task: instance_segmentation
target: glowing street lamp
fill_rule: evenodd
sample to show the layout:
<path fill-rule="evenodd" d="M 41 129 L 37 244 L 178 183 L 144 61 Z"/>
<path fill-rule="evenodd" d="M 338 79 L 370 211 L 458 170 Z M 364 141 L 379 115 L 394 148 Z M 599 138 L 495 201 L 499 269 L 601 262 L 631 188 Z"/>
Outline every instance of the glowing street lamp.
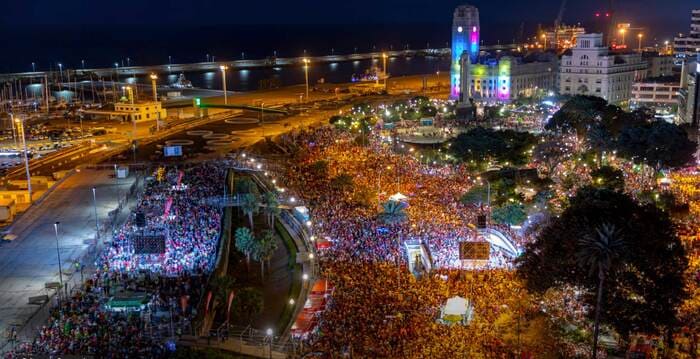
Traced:
<path fill-rule="evenodd" d="M 625 45 L 625 38 L 626 30 L 625 28 L 621 28 L 620 30 L 619 28 L 619 32 L 621 36 L 621 44 L 624 45 Z"/>
<path fill-rule="evenodd" d="M 25 166 L 26 174 L 27 178 L 28 194 L 28 202 L 32 204 L 32 193 L 31 178 L 29 168 L 28 150 L 25 138 L 24 123 L 20 118 L 15 118 L 11 112 L 10 114 L 11 118 L 14 122 L 17 127 L 17 130 L 20 136 L 24 154 Z"/>
<path fill-rule="evenodd" d="M 543 48 L 546 49 L 547 47 L 547 39 L 546 34 L 543 33 L 541 36 L 541 38 L 543 39 L 544 45 L 543 43 Z"/>
<path fill-rule="evenodd" d="M 309 95 L 309 88 L 308 73 L 309 61 L 307 58 L 303 58 L 304 67 L 305 77 L 305 96 L 306 94 L 305 100 L 308 101 Z"/>
<path fill-rule="evenodd" d="M 224 101 L 227 106 L 228 103 L 227 97 L 226 80 L 226 71 L 228 67 L 224 65 L 222 65 L 221 64 L 220 69 L 222 72 L 222 79 L 224 95 Z"/>
<path fill-rule="evenodd" d="M 382 55 L 383 59 L 383 64 L 384 80 L 384 84 L 385 92 L 387 89 L 387 80 L 388 76 L 387 71 L 387 57 L 388 57 L 386 53 L 383 53 Z"/>
<path fill-rule="evenodd" d="M 62 63 L 58 63 L 58 65 L 60 73 L 60 81 L 62 84 L 63 80 L 63 74 L 62 70 L 63 66 Z"/>
<path fill-rule="evenodd" d="M 642 52 L 642 45 L 643 33 L 640 33 L 637 35 L 638 39 L 638 52 Z"/>
<path fill-rule="evenodd" d="M 156 101 L 157 101 L 157 81 L 158 77 L 155 73 L 151 73 L 153 74 L 150 74 L 151 84 L 152 82 L 152 92 L 153 100 Z"/>

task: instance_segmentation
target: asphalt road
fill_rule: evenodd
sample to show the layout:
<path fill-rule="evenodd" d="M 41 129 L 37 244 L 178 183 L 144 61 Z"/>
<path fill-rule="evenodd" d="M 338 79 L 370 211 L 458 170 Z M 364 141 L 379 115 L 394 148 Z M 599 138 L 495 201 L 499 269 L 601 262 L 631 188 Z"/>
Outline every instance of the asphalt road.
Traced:
<path fill-rule="evenodd" d="M 56 241 L 53 223 L 59 222 L 59 244 L 65 283 L 80 281 L 80 275 L 76 273 L 74 263 L 82 260 L 86 262 L 93 260 L 85 258 L 89 248 L 94 248 L 95 224 L 92 187 L 96 187 L 98 219 L 102 222 L 107 219 L 107 213 L 116 207 L 119 196 L 127 192 L 134 180 L 133 178 L 116 180 L 112 177 L 113 171 L 84 170 L 69 177 L 48 194 L 40 204 L 34 205 L 19 218 L 7 231 L 18 236 L 13 241 L 0 243 L 0 343 L 4 343 L 6 330 L 13 325 L 27 322 L 40 307 L 28 304 L 28 297 L 53 294 L 53 290 L 45 290 L 45 283 L 59 281 Z"/>

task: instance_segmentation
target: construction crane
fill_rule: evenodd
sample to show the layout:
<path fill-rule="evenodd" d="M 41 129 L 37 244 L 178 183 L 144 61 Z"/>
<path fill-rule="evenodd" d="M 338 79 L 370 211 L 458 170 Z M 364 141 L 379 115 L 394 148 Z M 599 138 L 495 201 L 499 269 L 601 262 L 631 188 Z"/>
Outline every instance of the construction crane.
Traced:
<path fill-rule="evenodd" d="M 558 14 L 554 22 L 554 48 L 557 49 L 559 42 L 559 28 L 561 25 L 562 20 L 565 9 L 566 8 L 567 0 L 562 0 L 559 10 Z"/>
<path fill-rule="evenodd" d="M 560 25 L 562 21 L 564 12 L 567 4 L 567 0 L 562 0 L 557 17 L 555 20 L 554 25 L 555 29 L 557 29 Z"/>

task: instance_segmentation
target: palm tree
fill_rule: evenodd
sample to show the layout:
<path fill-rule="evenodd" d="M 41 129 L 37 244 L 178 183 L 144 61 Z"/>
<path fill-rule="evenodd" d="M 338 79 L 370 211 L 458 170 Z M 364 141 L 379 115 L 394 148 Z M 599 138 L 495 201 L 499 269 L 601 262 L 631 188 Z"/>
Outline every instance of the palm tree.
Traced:
<path fill-rule="evenodd" d="M 280 212 L 278 199 L 275 193 L 269 191 L 264 194 L 264 202 L 265 204 L 264 211 L 267 216 L 268 220 L 268 224 L 270 228 L 274 227 L 275 218 Z"/>
<path fill-rule="evenodd" d="M 243 177 L 241 178 L 235 182 L 235 189 L 237 194 L 239 194 L 252 193 L 255 186 L 255 184 L 251 179 L 250 177 Z"/>
<path fill-rule="evenodd" d="M 249 223 L 251 230 L 254 228 L 253 215 L 258 213 L 259 209 L 259 204 L 256 197 L 253 193 L 244 193 L 240 198 L 240 205 L 243 211 L 248 217 Z"/>
<path fill-rule="evenodd" d="M 259 289 L 252 287 L 245 287 L 239 290 L 233 301 L 232 307 L 235 308 L 236 313 L 247 318 L 250 323 L 251 316 L 261 313 L 263 309 L 263 301 L 264 301 L 262 293 Z"/>
<path fill-rule="evenodd" d="M 253 251 L 253 255 L 254 259 L 260 262 L 261 268 L 261 279 L 265 278 L 264 277 L 264 264 L 267 260 L 269 268 L 269 262 L 273 253 L 277 250 L 278 246 L 276 239 L 273 232 L 269 230 L 265 230 L 259 240 L 255 242 L 255 246 Z"/>
<path fill-rule="evenodd" d="M 252 233 L 248 228 L 244 227 L 238 227 L 235 232 L 235 245 L 238 250 L 246 255 L 247 265 L 249 265 L 255 239 Z"/>
<path fill-rule="evenodd" d="M 405 210 L 406 204 L 398 201 L 391 200 L 383 203 L 383 211 L 379 214 L 379 218 L 387 224 L 390 225 L 395 225 L 400 224 L 406 221 L 408 217 Z"/>
<path fill-rule="evenodd" d="M 225 275 L 214 278 L 211 283 L 211 287 L 214 289 L 215 297 L 215 303 L 226 305 L 229 296 L 235 285 L 235 278 Z"/>
<path fill-rule="evenodd" d="M 589 275 L 594 275 L 597 271 L 598 281 L 594 326 L 593 349 L 593 359 L 597 358 L 599 327 L 600 315 L 604 280 L 614 261 L 622 252 L 624 248 L 624 240 L 622 231 L 612 224 L 604 223 L 596 229 L 596 234 L 585 237 L 579 240 L 579 252 L 576 254 L 578 263 L 582 268 L 589 267 Z"/>

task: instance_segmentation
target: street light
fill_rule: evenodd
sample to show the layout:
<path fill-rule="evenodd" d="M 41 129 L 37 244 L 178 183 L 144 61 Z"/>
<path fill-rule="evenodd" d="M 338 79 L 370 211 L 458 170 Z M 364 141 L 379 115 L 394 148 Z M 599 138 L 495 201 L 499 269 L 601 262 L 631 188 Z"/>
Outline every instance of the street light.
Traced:
<path fill-rule="evenodd" d="M 158 76 L 154 73 L 150 74 L 150 76 L 152 84 L 152 92 L 153 100 L 156 101 L 157 101 L 157 82 Z"/>
<path fill-rule="evenodd" d="M 308 101 L 309 95 L 309 90 L 308 71 L 308 67 L 309 61 L 307 58 L 303 58 L 304 67 L 305 75 L 305 87 L 306 101 Z"/>
<path fill-rule="evenodd" d="M 58 263 L 59 273 L 59 283 L 61 288 L 63 288 L 62 267 L 61 261 L 59 244 L 58 229 L 60 222 L 56 221 L 54 224 L 55 235 L 56 245 Z M 60 298 L 60 293 L 59 296 Z"/>
<path fill-rule="evenodd" d="M 618 29 L 622 39 L 621 44 L 624 45 L 625 45 L 625 39 L 626 29 L 624 28 Z"/>
<path fill-rule="evenodd" d="M 543 40 L 544 44 L 543 45 L 543 49 L 546 49 L 547 47 L 547 39 L 546 34 L 543 33 L 541 36 Z"/>
<path fill-rule="evenodd" d="M 10 115 L 12 119 L 17 126 L 17 130 L 18 130 L 23 148 L 25 160 L 25 167 L 27 179 L 28 193 L 28 201 L 31 205 L 32 201 L 32 190 L 30 173 L 29 168 L 29 163 L 27 145 L 25 139 L 25 134 L 24 130 L 23 121 L 19 118 L 14 118 L 12 112 Z"/>
<path fill-rule="evenodd" d="M 638 52 L 642 53 L 642 45 L 643 33 L 640 33 L 637 35 L 638 39 Z"/>
<path fill-rule="evenodd" d="M 60 81 L 62 84 L 63 80 L 62 63 L 58 63 L 60 74 Z"/>
<path fill-rule="evenodd" d="M 388 78 L 387 69 L 387 54 L 385 53 L 382 54 L 383 59 L 383 63 L 384 79 L 384 84 L 385 92 L 387 89 L 387 76 Z"/>
<path fill-rule="evenodd" d="M 228 67 L 224 65 L 222 65 L 221 64 L 220 69 L 222 72 L 222 79 L 224 95 L 224 101 L 227 106 L 228 103 L 227 97 L 226 80 L 226 71 Z"/>
<path fill-rule="evenodd" d="M 32 67 L 32 71 L 35 72 L 36 72 L 36 66 L 35 62 L 33 62 L 31 63 Z"/>
<path fill-rule="evenodd" d="M 272 357 L 271 351 L 272 349 L 271 344 L 272 346 L 272 338 L 273 332 L 272 328 L 267 328 L 266 333 L 267 336 L 269 341 L 269 351 L 268 349 L 269 358 L 271 359 Z"/>
<path fill-rule="evenodd" d="M 95 244 L 99 244 L 99 240 L 100 236 L 99 229 L 98 218 L 96 204 L 96 189 L 94 186 L 92 189 L 93 199 L 94 215 L 95 219 L 96 235 L 96 239 L 97 243 Z"/>

